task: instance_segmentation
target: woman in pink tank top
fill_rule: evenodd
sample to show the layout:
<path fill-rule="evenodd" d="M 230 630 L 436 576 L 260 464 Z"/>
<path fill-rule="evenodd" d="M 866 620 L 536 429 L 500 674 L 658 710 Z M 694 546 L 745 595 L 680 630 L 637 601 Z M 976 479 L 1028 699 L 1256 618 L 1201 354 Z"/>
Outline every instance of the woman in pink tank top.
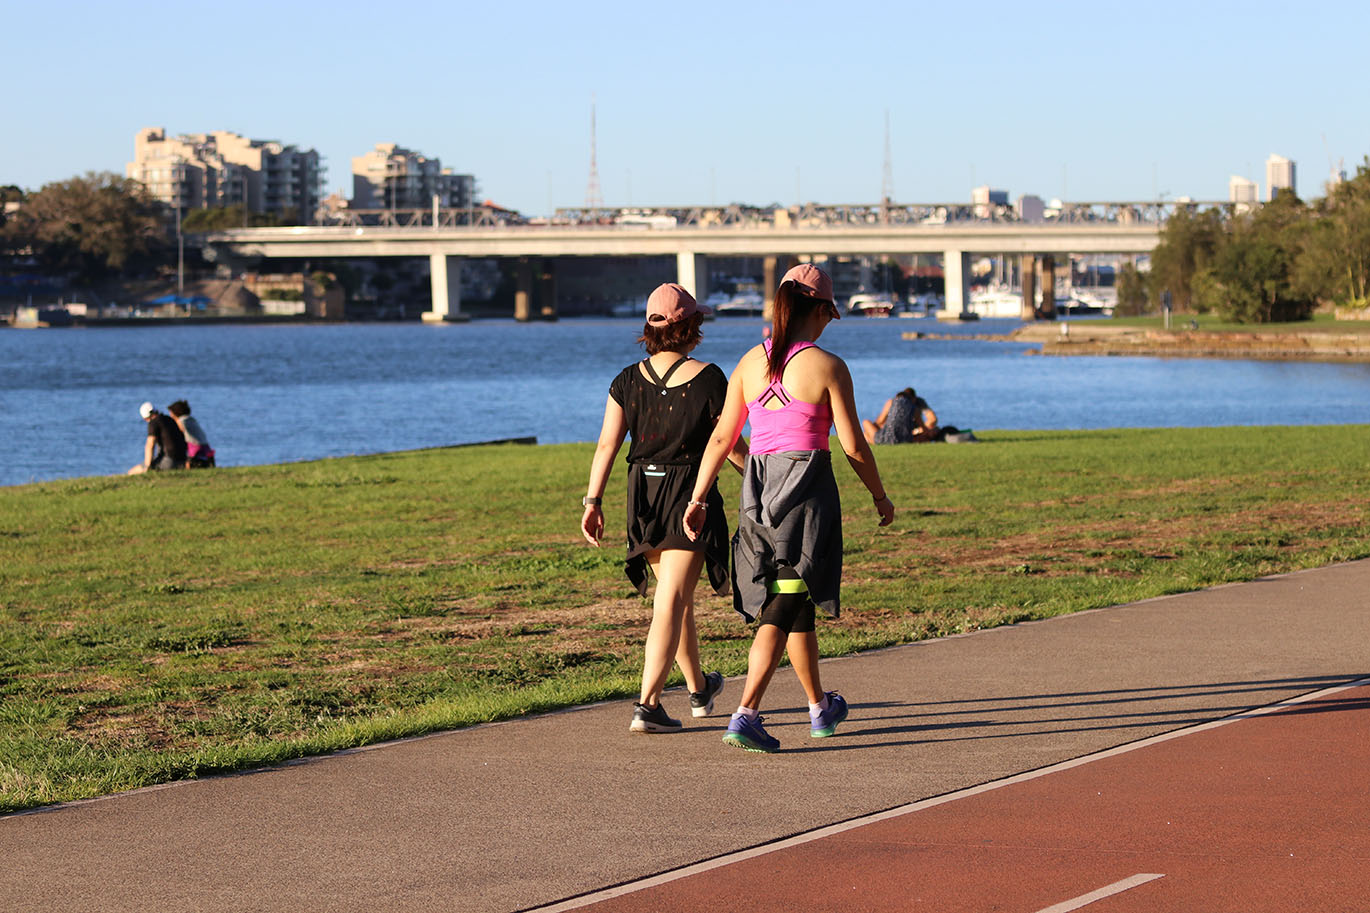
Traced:
<path fill-rule="evenodd" d="M 837 691 L 823 691 L 814 619 L 817 606 L 835 618 L 840 611 L 841 505 L 831 467 L 829 433 L 834 427 L 847 460 L 870 492 L 882 527 L 892 522 L 895 511 L 859 423 L 849 371 L 842 360 L 814 344 L 828 324 L 838 317 L 829 276 L 815 265 L 803 264 L 787 272 L 776 293 L 771 340 L 746 353 L 731 376 L 722 412 L 703 457 L 683 524 L 692 539 L 704 529 L 707 515 L 706 493 L 749 420 L 751 425 L 750 451 L 744 471 L 738 531 L 733 541 L 733 588 L 735 609 L 758 625 L 749 656 L 748 676 L 740 704 L 723 738 L 725 743 L 751 751 L 776 752 L 780 744 L 761 726 L 760 702 L 782 656 L 787 652 L 809 702 L 812 738 L 829 737 L 847 716 L 848 704 Z"/>

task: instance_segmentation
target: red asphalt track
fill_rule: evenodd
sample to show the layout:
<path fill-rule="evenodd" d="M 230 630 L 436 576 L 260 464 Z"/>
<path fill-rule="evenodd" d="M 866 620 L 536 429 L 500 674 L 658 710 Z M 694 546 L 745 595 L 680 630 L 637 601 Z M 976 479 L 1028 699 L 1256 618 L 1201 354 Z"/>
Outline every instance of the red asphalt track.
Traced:
<path fill-rule="evenodd" d="M 1370 911 L 1370 684 L 1362 681 L 1162 736 L 852 822 L 542 909 L 596 913 L 698 911 L 912 911 L 1058 913 L 1082 908 L 1091 913 L 1214 913 Z M 816 802 L 828 786 L 814 781 L 790 787 L 814 790 Z"/>

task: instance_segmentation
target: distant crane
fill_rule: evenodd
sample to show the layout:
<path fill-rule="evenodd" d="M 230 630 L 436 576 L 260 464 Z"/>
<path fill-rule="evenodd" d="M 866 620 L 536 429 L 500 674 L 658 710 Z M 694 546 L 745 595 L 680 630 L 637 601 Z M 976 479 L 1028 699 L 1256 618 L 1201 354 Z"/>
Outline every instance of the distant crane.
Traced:
<path fill-rule="evenodd" d="M 598 217 L 598 212 L 604 206 L 597 167 L 596 154 L 596 127 L 595 100 L 592 95 L 592 102 L 590 128 L 590 149 L 589 172 L 585 202 L 585 207 L 589 212 L 591 219 Z"/>
<path fill-rule="evenodd" d="M 894 194 L 892 164 L 889 109 L 885 109 L 884 158 L 881 197 L 882 203 L 887 205 L 892 203 Z"/>

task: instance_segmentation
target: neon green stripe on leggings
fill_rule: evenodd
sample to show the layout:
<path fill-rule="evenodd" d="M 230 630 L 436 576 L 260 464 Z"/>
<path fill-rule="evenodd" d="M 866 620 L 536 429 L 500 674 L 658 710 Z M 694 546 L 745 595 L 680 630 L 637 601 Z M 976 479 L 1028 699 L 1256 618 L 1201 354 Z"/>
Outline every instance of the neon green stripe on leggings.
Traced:
<path fill-rule="evenodd" d="M 768 585 L 768 592 L 774 594 L 795 594 L 808 592 L 807 586 L 804 580 L 800 579 L 778 579 L 771 581 Z"/>

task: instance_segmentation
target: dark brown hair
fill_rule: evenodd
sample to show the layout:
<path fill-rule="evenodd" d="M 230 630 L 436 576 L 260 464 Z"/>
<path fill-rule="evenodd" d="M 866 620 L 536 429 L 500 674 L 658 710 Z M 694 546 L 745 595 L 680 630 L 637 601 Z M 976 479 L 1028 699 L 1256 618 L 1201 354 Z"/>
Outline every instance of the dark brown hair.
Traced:
<path fill-rule="evenodd" d="M 691 316 L 672 323 L 656 325 L 649 322 L 645 324 L 642 333 L 637 342 L 644 346 L 649 356 L 664 351 L 682 352 L 699 342 L 703 336 L 700 329 L 704 314 L 697 312 Z"/>
<path fill-rule="evenodd" d="M 185 400 L 178 400 L 168 405 L 168 410 L 172 415 L 181 416 L 191 415 L 191 410 L 188 404 Z"/>
<path fill-rule="evenodd" d="M 792 281 L 782 282 L 777 291 L 773 309 L 773 324 L 771 350 L 768 357 L 768 375 L 773 380 L 779 379 L 782 375 L 787 355 L 792 342 L 791 338 L 796 325 L 803 322 L 817 307 L 832 307 L 831 302 L 802 294 Z"/>

